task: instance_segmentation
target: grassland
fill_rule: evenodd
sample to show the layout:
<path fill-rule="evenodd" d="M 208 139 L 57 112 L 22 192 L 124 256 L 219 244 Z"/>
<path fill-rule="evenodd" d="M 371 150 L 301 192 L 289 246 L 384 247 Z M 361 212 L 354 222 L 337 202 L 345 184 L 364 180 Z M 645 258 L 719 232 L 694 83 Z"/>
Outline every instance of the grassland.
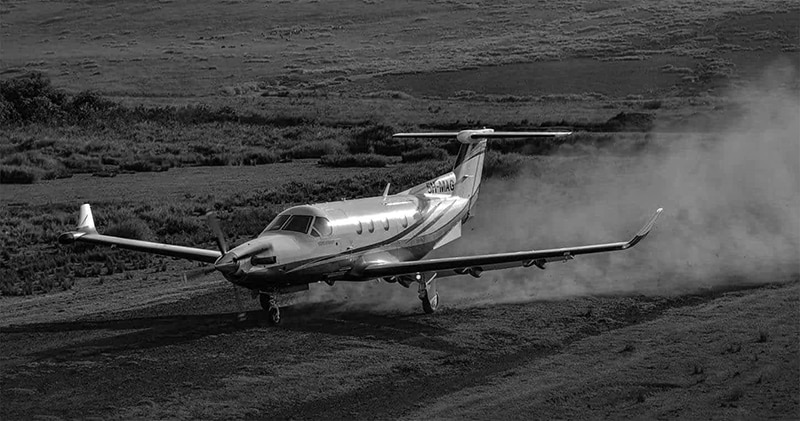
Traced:
<path fill-rule="evenodd" d="M 431 142 L 393 142 L 388 135 L 395 131 L 475 128 L 530 129 L 570 126 L 578 133 L 564 142 L 493 144 L 485 176 L 531 186 L 522 191 L 561 206 L 558 217 L 579 203 L 599 212 L 595 194 L 576 187 L 601 177 L 600 189 L 619 180 L 618 171 L 634 175 L 643 149 L 657 152 L 671 141 L 688 138 L 707 146 L 745 111 L 730 92 L 778 68 L 789 70 L 780 87 L 796 96 L 800 86 L 800 8 L 792 1 L 637 2 L 573 0 L 554 2 L 280 0 L 264 2 L 224 1 L 35 2 L 20 0 L 0 3 L 0 80 L 5 86 L 35 74 L 19 109 L 4 92 L 0 110 L 0 173 L 2 179 L 33 184 L 0 184 L 0 305 L 4 327 L 0 353 L 3 419 L 33 416 L 175 418 L 295 417 L 380 418 L 523 416 L 529 412 L 574 418 L 668 417 L 709 418 L 792 417 L 797 414 L 797 285 L 684 297 L 613 297 L 481 307 L 482 293 L 445 308 L 440 318 L 421 320 L 404 309 L 340 311 L 338 302 L 289 309 L 295 320 L 284 330 L 265 329 L 256 310 L 244 326 L 231 322 L 233 301 L 223 281 L 209 277 L 182 284 L 181 273 L 197 266 L 181 261 L 104 248 L 57 247 L 56 236 L 71 227 L 78 204 L 92 202 L 98 225 L 106 232 L 180 244 L 214 248 L 201 214 L 214 208 L 233 243 L 257 234 L 279 210 L 294 204 L 379 194 L 390 181 L 394 192 L 447 168 L 454 145 Z M 577 231 L 546 217 L 539 233 L 549 240 Z M 486 252 L 494 240 L 480 232 L 458 252 Z M 511 205 L 500 213 L 510 221 L 531 210 Z M 669 265 L 693 265 L 690 247 Z M 382 168 L 336 168 L 371 161 Z M 482 208 L 499 198 L 487 187 Z M 744 225 L 749 231 L 772 230 L 772 225 Z M 397 410 L 372 411 L 386 402 L 395 402 Z M 642 198 L 657 194 L 633 182 Z M 503 405 L 488 405 L 491 396 L 504 396 Z M 611 275 L 592 271 L 601 285 Z M 499 245 L 517 247 L 514 235 Z M 675 219 L 693 222 L 689 210 Z M 761 283 L 794 278 L 749 279 Z M 680 283 L 704 284 L 693 277 Z"/>

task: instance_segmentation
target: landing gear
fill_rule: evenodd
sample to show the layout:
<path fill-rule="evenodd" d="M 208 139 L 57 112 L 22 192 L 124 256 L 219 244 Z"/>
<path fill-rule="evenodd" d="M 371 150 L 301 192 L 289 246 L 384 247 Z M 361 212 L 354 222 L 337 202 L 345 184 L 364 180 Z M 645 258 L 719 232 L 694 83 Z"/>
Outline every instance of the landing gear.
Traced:
<path fill-rule="evenodd" d="M 424 275 L 420 274 L 415 275 L 419 286 L 418 293 L 423 309 L 426 314 L 432 314 L 438 307 L 439 299 L 435 283 L 436 274 L 434 273 L 431 277 L 426 280 Z"/>
<path fill-rule="evenodd" d="M 260 303 L 263 309 L 267 312 L 268 316 L 267 320 L 269 324 L 274 325 L 279 324 L 281 320 L 280 309 L 274 296 L 267 294 L 259 294 Z"/>

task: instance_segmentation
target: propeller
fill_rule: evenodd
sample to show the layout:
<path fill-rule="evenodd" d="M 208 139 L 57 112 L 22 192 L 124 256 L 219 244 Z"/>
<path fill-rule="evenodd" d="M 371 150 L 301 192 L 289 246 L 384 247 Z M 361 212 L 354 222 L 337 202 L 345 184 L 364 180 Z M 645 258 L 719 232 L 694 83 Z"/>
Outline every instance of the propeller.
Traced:
<path fill-rule="evenodd" d="M 207 213 L 206 216 L 207 223 L 212 232 L 215 236 L 216 241 L 222 255 L 226 254 L 228 250 L 226 242 L 222 231 L 220 227 L 219 222 L 216 216 L 216 213 L 212 211 Z"/>
<path fill-rule="evenodd" d="M 228 247 L 223 233 L 220 227 L 219 221 L 215 212 L 211 211 L 206 214 L 206 220 L 209 227 L 213 234 L 214 234 L 217 245 L 223 257 L 228 251 Z M 232 283 L 238 311 L 237 316 L 237 320 L 241 322 L 246 319 L 246 313 L 242 304 L 238 286 Z M 221 267 L 215 267 L 210 270 L 221 270 Z"/>

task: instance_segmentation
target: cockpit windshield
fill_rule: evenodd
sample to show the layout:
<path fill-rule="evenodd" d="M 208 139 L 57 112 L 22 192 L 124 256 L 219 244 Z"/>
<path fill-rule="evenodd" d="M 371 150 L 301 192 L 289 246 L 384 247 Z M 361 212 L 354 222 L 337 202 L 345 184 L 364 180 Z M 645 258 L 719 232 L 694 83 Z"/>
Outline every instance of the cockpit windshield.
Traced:
<path fill-rule="evenodd" d="M 282 230 L 287 231 L 293 231 L 302 233 L 307 234 L 313 218 L 312 216 L 302 215 L 293 215 L 283 226 Z"/>
<path fill-rule="evenodd" d="M 332 235 L 332 229 L 329 220 L 325 218 L 306 215 L 294 215 L 284 214 L 277 217 L 273 220 L 261 234 L 262 235 L 271 231 L 292 231 L 311 235 L 316 237 Z M 313 229 L 312 227 L 313 220 Z"/>
<path fill-rule="evenodd" d="M 290 215 L 280 215 L 274 219 L 267 227 L 264 231 L 275 231 L 280 230 L 287 220 L 289 219 Z"/>

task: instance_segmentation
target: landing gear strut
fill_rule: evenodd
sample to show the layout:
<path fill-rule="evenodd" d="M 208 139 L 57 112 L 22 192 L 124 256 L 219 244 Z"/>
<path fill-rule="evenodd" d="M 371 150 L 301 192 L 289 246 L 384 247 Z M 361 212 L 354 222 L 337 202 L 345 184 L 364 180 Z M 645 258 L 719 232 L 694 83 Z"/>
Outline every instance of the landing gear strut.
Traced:
<path fill-rule="evenodd" d="M 418 292 L 419 297 L 422 302 L 423 311 L 427 314 L 432 314 L 438 307 L 439 299 L 435 284 L 436 272 L 431 277 L 426 280 L 424 274 L 417 274 L 415 278 L 419 285 Z"/>
<path fill-rule="evenodd" d="M 265 294 L 261 293 L 263 294 L 259 294 L 259 300 L 262 307 L 268 314 L 268 323 L 272 325 L 276 325 L 280 323 L 281 320 L 280 309 L 277 303 L 275 296 L 269 294 Z"/>

